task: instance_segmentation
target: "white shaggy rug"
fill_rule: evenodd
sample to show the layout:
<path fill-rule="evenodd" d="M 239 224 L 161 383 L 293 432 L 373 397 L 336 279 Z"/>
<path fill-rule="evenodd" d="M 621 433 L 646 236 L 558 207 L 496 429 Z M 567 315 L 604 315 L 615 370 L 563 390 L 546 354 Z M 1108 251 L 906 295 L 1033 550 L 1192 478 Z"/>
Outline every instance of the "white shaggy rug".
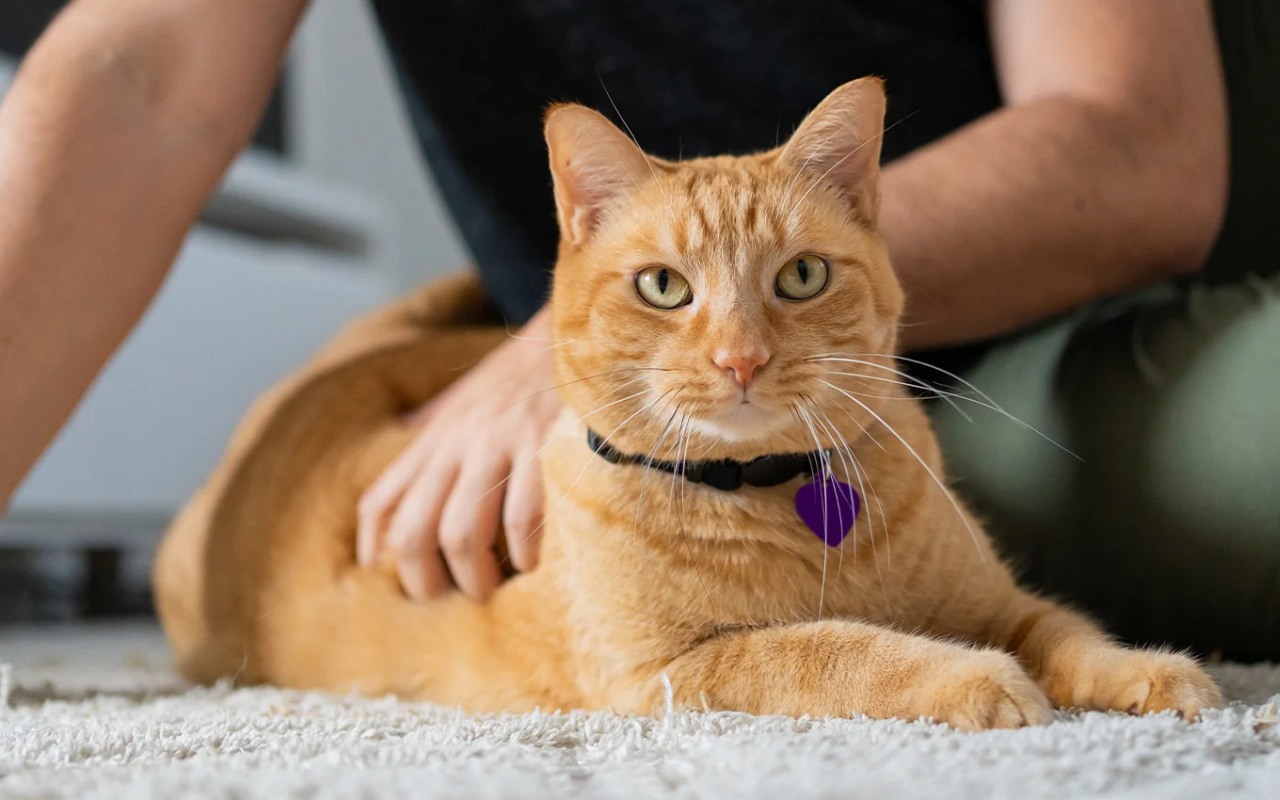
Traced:
<path fill-rule="evenodd" d="M 921 722 L 756 718 L 738 714 L 678 713 L 659 721 L 599 713 L 537 714 L 472 718 L 447 709 L 389 699 L 368 700 L 265 689 L 187 688 L 169 671 L 162 641 L 153 627 L 130 626 L 0 633 L 0 798 L 233 798 L 514 797 L 865 798 L 1280 797 L 1280 667 L 1221 666 L 1214 669 L 1232 703 L 1192 725 L 1167 716 L 1140 718 L 1099 714 L 1061 714 L 1048 727 L 968 736 Z"/>

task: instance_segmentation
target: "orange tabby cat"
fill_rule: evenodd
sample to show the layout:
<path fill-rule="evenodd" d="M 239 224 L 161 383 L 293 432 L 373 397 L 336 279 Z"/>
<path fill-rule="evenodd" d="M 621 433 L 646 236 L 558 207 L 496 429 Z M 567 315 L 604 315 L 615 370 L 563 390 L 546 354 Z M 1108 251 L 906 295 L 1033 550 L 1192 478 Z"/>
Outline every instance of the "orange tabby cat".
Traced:
<path fill-rule="evenodd" d="M 355 331 L 382 331 L 364 351 L 350 336 L 322 355 L 309 381 L 284 384 L 247 421 L 224 464 L 166 536 L 155 575 L 160 611 L 184 674 L 201 681 L 226 675 L 296 687 L 397 694 L 483 711 L 598 707 L 645 714 L 661 711 L 667 681 L 677 707 L 788 714 L 931 717 L 967 730 L 1044 723 L 1051 705 L 1143 712 L 1171 709 L 1190 717 L 1220 701 L 1216 685 L 1186 656 L 1118 647 L 1084 617 L 1018 588 L 974 518 L 947 489 L 939 449 L 920 404 L 909 398 L 892 356 L 903 296 L 876 228 L 884 97 L 880 81 L 866 78 L 838 88 L 810 115 L 786 145 L 762 154 L 669 162 L 647 156 L 599 114 L 574 104 L 553 107 L 545 124 L 562 238 L 552 300 L 560 390 L 567 406 L 543 454 L 546 491 L 545 535 L 539 568 L 511 579 L 483 606 L 456 595 L 418 604 L 401 596 L 392 569 L 364 570 L 354 564 L 355 499 L 411 436 L 397 415 L 440 390 L 457 370 L 500 341 L 467 285 L 452 283 L 376 316 Z M 671 463 L 829 451 L 828 474 L 858 489 L 864 503 L 847 538 L 830 548 L 801 521 L 794 498 L 811 478 L 800 474 L 780 485 L 721 490 L 648 466 L 607 461 L 587 446 L 590 427 L 617 453 Z"/>

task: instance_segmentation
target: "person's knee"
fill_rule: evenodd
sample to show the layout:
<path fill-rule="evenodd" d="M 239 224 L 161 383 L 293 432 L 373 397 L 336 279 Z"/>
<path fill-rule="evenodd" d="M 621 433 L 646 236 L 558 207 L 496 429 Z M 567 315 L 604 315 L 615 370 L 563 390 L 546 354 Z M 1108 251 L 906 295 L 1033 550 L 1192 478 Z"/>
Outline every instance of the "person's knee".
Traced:
<path fill-rule="evenodd" d="M 1080 456 L 1073 459 L 997 412 L 975 407 L 968 422 L 957 410 L 935 406 L 933 415 L 950 471 L 959 490 L 987 518 L 999 544 L 1039 582 L 1102 613 L 1131 637 L 1175 641 L 1245 657 L 1280 656 L 1280 644 L 1258 650 L 1261 630 L 1280 642 L 1280 485 L 1280 340 L 1280 278 L 1188 292 L 1123 310 L 1065 322 L 996 346 L 967 377 L 1011 413 Z"/>

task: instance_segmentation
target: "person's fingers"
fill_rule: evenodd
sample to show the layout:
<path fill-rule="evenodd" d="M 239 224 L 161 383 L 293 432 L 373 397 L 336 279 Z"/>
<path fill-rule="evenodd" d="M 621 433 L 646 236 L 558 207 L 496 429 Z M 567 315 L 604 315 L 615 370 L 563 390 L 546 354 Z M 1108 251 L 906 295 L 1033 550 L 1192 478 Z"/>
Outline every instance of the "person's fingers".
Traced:
<path fill-rule="evenodd" d="M 497 536 L 506 486 L 502 483 L 511 466 L 505 456 L 495 453 L 487 456 L 475 456 L 465 465 L 450 492 L 439 529 L 440 546 L 455 582 L 463 593 L 476 600 L 485 600 L 501 582 L 501 574 L 493 548 Z"/>
<path fill-rule="evenodd" d="M 389 529 L 389 523 L 401 499 L 416 477 L 420 474 L 430 455 L 430 450 L 415 440 L 408 449 L 401 453 L 363 493 L 357 504 L 357 560 L 361 566 L 371 566 L 375 563 Z"/>
<path fill-rule="evenodd" d="M 540 459 L 536 452 L 522 454 L 516 462 L 509 481 L 503 512 L 503 524 L 511 560 L 516 569 L 526 573 L 537 565 L 542 531 L 542 516 L 544 500 L 544 492 Z"/>
<path fill-rule="evenodd" d="M 437 548 L 433 542 L 429 544 L 423 544 L 419 549 L 397 556 L 396 561 L 397 577 L 406 596 L 415 601 L 424 601 L 442 594 L 450 587 L 448 573 Z"/>
<path fill-rule="evenodd" d="M 391 481 L 385 476 L 361 495 L 357 509 L 357 539 L 356 544 L 357 564 L 368 568 L 375 563 L 388 527 L 388 520 L 404 490 L 403 481 Z"/>
<path fill-rule="evenodd" d="M 423 470 L 435 449 L 436 432 L 423 426 L 408 447 L 387 466 L 379 476 L 362 494 L 357 504 L 357 562 L 362 566 L 372 566 L 377 560 L 389 531 L 390 520 L 401 498 L 410 485 Z M 439 405 L 436 400 L 420 406 L 411 418 L 404 420 L 407 426 L 421 426 Z"/>
<path fill-rule="evenodd" d="M 443 507 L 457 473 L 457 461 L 447 457 L 443 460 L 435 460 L 423 470 L 402 497 L 390 525 L 387 544 L 396 554 L 397 568 L 402 586 L 409 597 L 419 600 L 440 594 L 449 589 L 449 579 L 439 555 L 438 528 Z"/>
<path fill-rule="evenodd" d="M 411 427 L 422 427 L 434 416 L 435 412 L 449 396 L 447 388 L 445 392 L 417 408 L 403 415 L 401 419 L 404 424 Z"/>

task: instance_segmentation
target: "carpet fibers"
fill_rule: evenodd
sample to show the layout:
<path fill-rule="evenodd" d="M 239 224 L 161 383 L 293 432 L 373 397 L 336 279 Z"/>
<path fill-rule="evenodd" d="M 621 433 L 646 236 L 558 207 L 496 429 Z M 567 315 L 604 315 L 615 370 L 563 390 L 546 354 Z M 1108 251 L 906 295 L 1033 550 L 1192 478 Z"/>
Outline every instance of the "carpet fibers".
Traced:
<path fill-rule="evenodd" d="M 0 631 L 0 798 L 235 798 L 512 797 L 865 798 L 1280 797 L 1280 667 L 1223 665 L 1213 668 L 1231 703 L 1191 725 L 1168 716 L 1133 718 L 1117 714 L 1061 713 L 1047 727 L 969 735 L 921 722 L 760 718 L 728 713 L 674 713 L 658 721 L 603 713 L 529 714 L 474 718 L 448 709 L 387 698 L 372 700 L 267 689 L 189 688 L 170 672 L 162 640 L 151 626 Z"/>

